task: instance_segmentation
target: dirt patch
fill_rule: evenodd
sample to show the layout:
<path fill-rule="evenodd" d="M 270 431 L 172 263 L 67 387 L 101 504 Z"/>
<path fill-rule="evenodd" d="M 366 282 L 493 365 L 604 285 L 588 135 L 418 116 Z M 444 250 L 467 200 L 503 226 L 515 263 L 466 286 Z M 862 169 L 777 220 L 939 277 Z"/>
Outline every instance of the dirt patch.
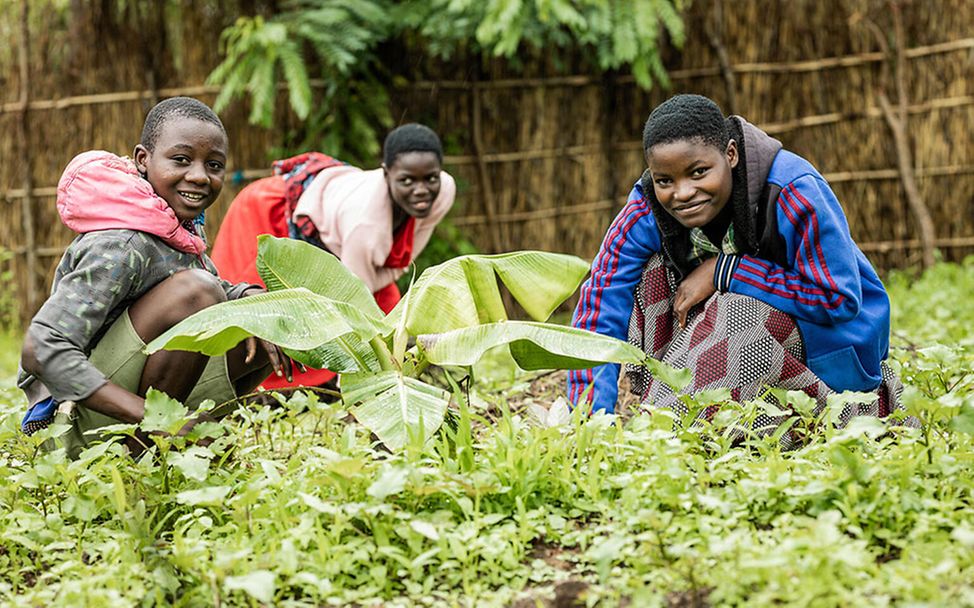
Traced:
<path fill-rule="evenodd" d="M 574 567 L 574 561 L 573 557 L 577 554 L 577 550 L 572 548 L 566 548 L 558 545 L 541 542 L 536 542 L 527 556 L 531 559 L 540 559 L 553 568 L 564 571 L 571 571 Z"/>
<path fill-rule="evenodd" d="M 547 407 L 560 396 L 566 396 L 567 371 L 554 371 L 539 375 L 529 381 L 524 389 L 513 393 L 509 392 L 505 393 L 508 397 L 508 403 L 512 413 L 520 413 L 526 410 L 529 403 L 537 403 Z M 619 395 L 615 413 L 623 420 L 627 420 L 639 411 L 639 398 L 631 392 L 629 382 L 624 373 L 620 374 Z"/>
<path fill-rule="evenodd" d="M 709 596 L 712 588 L 701 588 L 693 590 L 669 592 L 666 597 L 666 606 L 669 608 L 710 608 Z"/>
<path fill-rule="evenodd" d="M 556 584 L 553 591 L 553 598 L 550 590 L 519 599 L 510 605 L 510 608 L 580 608 L 586 606 L 586 596 L 589 586 L 586 582 L 575 579 L 570 579 Z M 541 597 L 542 593 L 549 597 Z"/>

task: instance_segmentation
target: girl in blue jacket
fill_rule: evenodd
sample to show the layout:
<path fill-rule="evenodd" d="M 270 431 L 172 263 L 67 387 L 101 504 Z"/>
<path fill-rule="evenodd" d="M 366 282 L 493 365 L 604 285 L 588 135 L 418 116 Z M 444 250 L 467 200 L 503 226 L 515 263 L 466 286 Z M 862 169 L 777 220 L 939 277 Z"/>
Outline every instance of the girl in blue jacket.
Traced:
<path fill-rule="evenodd" d="M 890 307 L 887 294 L 873 267 L 852 240 L 843 210 L 826 181 L 808 161 L 782 148 L 781 143 L 738 116 L 725 117 L 713 100 L 697 95 L 677 95 L 654 109 L 645 126 L 643 140 L 648 167 L 606 234 L 587 281 L 582 286 L 572 325 L 633 342 L 653 357 L 693 373 L 686 392 L 728 387 L 735 401 L 755 399 L 769 386 L 804 391 L 824 407 L 826 395 L 839 391 L 878 391 L 877 400 L 844 411 L 843 419 L 859 414 L 885 415 L 895 407 L 902 386 L 883 362 L 888 353 Z M 617 397 L 618 364 L 570 373 L 567 393 L 574 404 L 584 397 L 593 409 L 613 412 Z M 653 407 L 684 408 L 671 390 L 641 367 L 627 368 L 633 391 Z"/>

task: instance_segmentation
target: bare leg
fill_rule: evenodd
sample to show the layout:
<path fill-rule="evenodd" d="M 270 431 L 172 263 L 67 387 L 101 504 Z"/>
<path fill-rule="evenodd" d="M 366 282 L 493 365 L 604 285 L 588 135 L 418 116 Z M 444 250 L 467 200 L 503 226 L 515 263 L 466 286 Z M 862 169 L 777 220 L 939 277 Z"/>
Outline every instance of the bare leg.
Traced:
<path fill-rule="evenodd" d="M 203 270 L 194 269 L 177 272 L 151 289 L 129 308 L 129 316 L 138 334 L 146 344 L 189 316 L 212 305 L 226 300 L 226 295 L 216 277 Z M 148 357 L 141 378 L 138 394 L 144 397 L 149 387 L 159 390 L 180 401 L 184 401 L 189 396 L 199 379 L 208 360 L 207 356 L 200 353 L 184 351 L 160 351 Z"/>

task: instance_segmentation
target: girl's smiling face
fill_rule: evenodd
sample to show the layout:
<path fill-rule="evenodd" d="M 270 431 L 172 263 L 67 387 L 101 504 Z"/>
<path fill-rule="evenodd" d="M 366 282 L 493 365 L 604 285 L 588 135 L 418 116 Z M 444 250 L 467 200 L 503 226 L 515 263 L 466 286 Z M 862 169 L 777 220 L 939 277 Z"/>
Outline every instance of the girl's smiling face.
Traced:
<path fill-rule="evenodd" d="M 653 145 L 646 153 L 646 160 L 657 198 L 665 210 L 684 226 L 690 228 L 704 226 L 718 216 L 730 198 L 733 183 L 732 170 L 739 163 L 735 140 L 730 140 L 725 151 L 696 139 L 682 139 Z"/>
<path fill-rule="evenodd" d="M 163 125 L 152 151 L 140 144 L 135 147 L 134 159 L 138 169 L 146 176 L 156 194 L 166 201 L 173 210 L 180 221 L 191 220 L 208 208 L 217 198 L 222 188 L 226 170 L 227 152 L 227 137 L 220 127 L 210 122 L 188 117 L 175 117 Z"/>

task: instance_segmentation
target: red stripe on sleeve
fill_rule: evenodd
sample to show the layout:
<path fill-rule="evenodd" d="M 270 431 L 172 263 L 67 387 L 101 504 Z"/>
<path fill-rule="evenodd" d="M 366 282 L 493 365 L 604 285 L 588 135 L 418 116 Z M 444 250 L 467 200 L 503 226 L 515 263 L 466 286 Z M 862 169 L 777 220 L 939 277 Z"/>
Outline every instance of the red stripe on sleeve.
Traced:
<path fill-rule="evenodd" d="M 810 232 L 804 225 L 810 222 L 811 218 L 808 217 L 809 213 L 802 213 L 802 209 L 800 205 L 794 201 L 789 191 L 794 186 L 790 185 L 781 191 L 787 205 L 791 206 L 796 215 L 802 222 L 803 226 L 800 228 L 802 235 L 802 247 L 809 267 L 816 283 L 823 284 L 822 278 L 819 274 L 817 266 L 814 259 L 814 249 L 812 246 Z M 810 211 L 811 215 L 815 215 L 813 211 Z M 801 256 L 797 258 L 801 263 Z M 799 229 L 797 225 L 795 229 Z"/>
<path fill-rule="evenodd" d="M 809 211 L 813 227 L 815 250 L 821 265 L 823 271 L 827 279 L 830 289 L 834 292 L 838 291 L 837 285 L 832 278 L 826 262 L 824 254 L 821 247 L 821 242 L 816 214 L 814 209 L 810 202 L 802 195 L 798 189 L 791 185 L 790 187 L 794 195 Z"/>

